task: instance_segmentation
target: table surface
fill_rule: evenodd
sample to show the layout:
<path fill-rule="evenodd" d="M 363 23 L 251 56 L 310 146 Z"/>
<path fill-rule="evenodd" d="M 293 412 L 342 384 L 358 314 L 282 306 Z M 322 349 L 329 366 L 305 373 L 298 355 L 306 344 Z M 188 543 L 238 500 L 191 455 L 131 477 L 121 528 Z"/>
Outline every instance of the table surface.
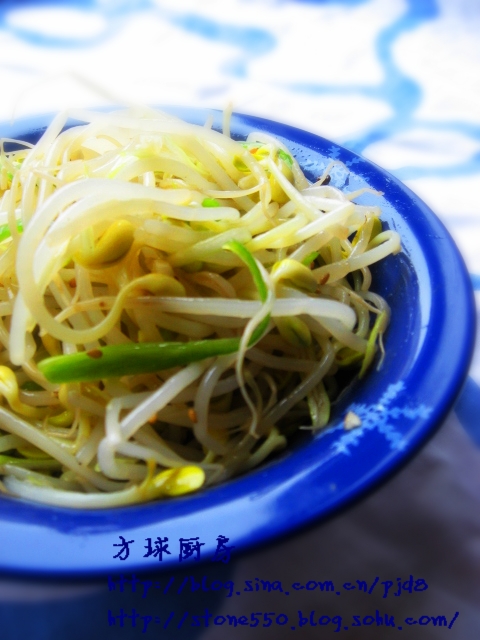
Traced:
<path fill-rule="evenodd" d="M 322 135 L 361 154 L 393 173 L 429 204 L 445 224 L 461 250 L 472 278 L 478 314 L 480 307 L 480 38 L 480 2 L 476 0 L 223 0 L 80 0 L 45 2 L 0 0 L 0 121 L 67 108 L 122 103 L 180 104 L 223 109 L 231 101 L 235 110 L 282 121 Z M 213 580 L 258 586 L 261 580 L 311 586 L 285 596 L 285 591 L 255 592 L 255 597 L 226 597 L 226 590 L 163 596 L 153 590 L 145 595 L 110 590 L 105 580 L 92 583 L 49 584 L 0 578 L 0 628 L 4 639 L 66 637 L 119 638 L 148 637 L 221 639 L 228 624 L 215 616 L 249 616 L 253 610 L 288 615 L 289 623 L 256 628 L 241 625 L 227 631 L 234 637 L 288 638 L 303 618 L 302 639 L 341 630 L 337 637 L 390 640 L 407 617 L 409 640 L 444 637 L 432 620 L 445 615 L 450 639 L 477 640 L 480 627 L 480 351 L 477 346 L 463 393 L 442 428 L 408 466 L 378 491 L 330 521 L 215 568 L 201 567 L 184 575 L 208 585 Z M 207 628 L 178 627 L 184 611 L 204 613 L 206 606 L 214 614 Z M 120 607 L 140 613 L 135 629 L 128 618 L 122 629 L 108 621 L 108 610 L 118 616 Z M 314 581 L 342 584 L 341 597 L 313 589 Z M 395 616 L 396 628 L 387 626 L 387 617 L 378 629 L 378 616 Z M 379 578 L 371 594 L 355 581 L 364 579 L 369 587 Z M 318 625 L 322 614 L 325 630 L 310 625 L 310 611 Z M 164 621 L 172 610 L 177 618 L 164 630 Z M 397 597 L 398 578 L 407 587 Z M 355 614 L 363 625 L 353 630 Z M 410 575 L 414 588 L 408 592 Z"/>

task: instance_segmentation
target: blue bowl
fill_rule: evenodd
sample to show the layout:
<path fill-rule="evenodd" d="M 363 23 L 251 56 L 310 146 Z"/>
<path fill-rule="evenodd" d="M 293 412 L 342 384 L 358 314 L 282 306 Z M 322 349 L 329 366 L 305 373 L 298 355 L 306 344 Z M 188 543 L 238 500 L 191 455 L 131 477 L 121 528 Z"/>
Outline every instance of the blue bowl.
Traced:
<path fill-rule="evenodd" d="M 350 386 L 334 406 L 329 428 L 312 436 L 311 432 L 298 433 L 291 446 L 281 455 L 248 474 L 192 496 L 145 505 L 101 511 L 80 511 L 41 505 L 10 497 L 0 497 L 0 572 L 49 576 L 85 576 L 125 571 L 179 567 L 179 539 L 198 539 L 202 559 L 213 558 L 222 535 L 235 554 L 325 518 L 380 484 L 410 459 L 441 424 L 461 388 L 469 365 L 474 339 L 474 316 L 473 293 L 462 258 L 444 226 L 419 198 L 392 176 L 365 159 L 325 139 L 292 127 L 247 115 L 234 115 L 231 126 L 234 137 L 241 139 L 254 129 L 274 134 L 290 148 L 311 181 L 319 177 L 331 158 L 343 161 L 351 173 L 337 168 L 332 173 L 332 184 L 351 191 L 367 185 L 385 193 L 380 197 L 364 194 L 357 202 L 381 205 L 384 225 L 401 233 L 403 251 L 372 268 L 373 290 L 384 296 L 392 308 L 392 320 L 385 339 L 386 355 L 381 370 L 372 370 L 365 379 Z M 2 125 L 0 131 L 2 136 L 36 142 L 49 120 L 48 116 L 18 121 L 14 126 Z M 195 109 L 177 108 L 172 111 L 187 121 L 203 124 L 209 112 Z M 171 555 L 163 554 L 163 559 L 148 553 L 148 538 L 154 546 L 156 538 L 168 538 Z M 362 419 L 361 427 L 346 431 L 342 420 L 350 409 Z M 122 537 L 130 546 L 120 556 Z M 215 111 L 216 127 L 220 128 L 220 114 Z M 181 565 L 194 561 L 195 554 Z"/>

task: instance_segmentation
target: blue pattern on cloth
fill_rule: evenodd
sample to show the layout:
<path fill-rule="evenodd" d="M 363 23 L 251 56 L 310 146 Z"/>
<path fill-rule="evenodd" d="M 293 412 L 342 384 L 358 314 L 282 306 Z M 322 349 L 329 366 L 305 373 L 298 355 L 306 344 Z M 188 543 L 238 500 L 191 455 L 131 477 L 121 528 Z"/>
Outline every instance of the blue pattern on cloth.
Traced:
<path fill-rule="evenodd" d="M 237 58 L 226 63 L 222 68 L 226 74 L 241 77 L 246 77 L 248 73 L 248 63 L 256 57 L 274 49 L 276 44 L 276 39 L 268 30 L 256 27 L 242 27 L 232 24 L 225 24 L 212 19 L 206 18 L 194 13 L 182 14 L 170 17 L 172 23 L 188 32 L 212 41 L 224 43 L 239 48 L 241 55 Z"/>
<path fill-rule="evenodd" d="M 389 103 L 392 108 L 393 114 L 391 118 L 381 123 L 377 124 L 359 138 L 345 141 L 346 146 L 358 153 L 362 152 L 367 145 L 385 138 L 390 135 L 392 131 L 398 131 L 410 127 L 413 115 L 421 100 L 421 88 L 419 84 L 403 73 L 394 58 L 392 50 L 396 41 L 404 32 L 412 30 L 428 20 L 435 18 L 438 14 L 435 0 L 427 0 L 423 2 L 408 0 L 408 10 L 393 23 L 380 32 L 375 45 L 378 60 L 382 65 L 384 73 L 384 79 L 379 85 L 374 87 L 358 85 L 339 87 L 332 85 L 312 84 L 306 85 L 298 84 L 290 85 L 294 91 L 304 91 L 315 94 L 336 93 L 359 93 L 369 97 L 379 98 Z"/>

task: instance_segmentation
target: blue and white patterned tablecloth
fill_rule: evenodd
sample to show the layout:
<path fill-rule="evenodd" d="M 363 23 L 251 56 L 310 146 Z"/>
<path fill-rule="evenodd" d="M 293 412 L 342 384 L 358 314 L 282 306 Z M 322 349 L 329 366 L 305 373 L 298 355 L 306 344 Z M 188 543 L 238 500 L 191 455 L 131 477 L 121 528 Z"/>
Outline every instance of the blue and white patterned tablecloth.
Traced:
<path fill-rule="evenodd" d="M 76 106 L 97 106 L 111 102 L 182 104 L 223 108 L 231 100 L 236 110 L 286 122 L 325 136 L 366 156 L 396 175 L 425 200 L 446 224 L 465 257 L 480 308 L 480 0 L 169 0 L 72 0 L 44 2 L 0 0 L 0 120 Z M 442 429 L 407 467 L 373 495 L 327 523 L 240 558 L 223 569 L 222 579 L 264 579 L 284 581 L 379 579 L 424 578 L 430 587 L 420 594 L 383 597 L 381 591 L 366 598 L 354 589 L 340 598 L 303 590 L 287 598 L 275 592 L 250 601 L 250 609 L 283 612 L 294 618 L 299 610 L 331 616 L 381 612 L 431 622 L 407 628 L 408 640 L 448 637 L 457 640 L 478 640 L 480 632 L 480 353 L 477 347 L 465 389 Z M 0 634 L 1 640 L 98 637 L 102 639 L 144 637 L 223 639 L 227 634 L 225 627 L 172 630 L 111 627 L 106 610 L 119 607 L 105 584 L 43 584 L 0 578 Z M 140 613 L 156 615 L 170 607 L 210 608 L 219 616 L 246 614 L 242 600 L 211 594 L 202 601 L 184 596 L 159 601 L 158 597 L 121 601 L 126 608 L 136 606 Z M 227 629 L 233 638 L 329 637 L 334 629 L 305 626 L 295 632 L 288 627 Z M 397 628 L 379 627 L 342 630 L 338 637 L 375 640 L 398 637 Z M 451 629 L 438 629 L 430 617 L 444 614 L 450 620 L 456 611 L 460 613 Z"/>

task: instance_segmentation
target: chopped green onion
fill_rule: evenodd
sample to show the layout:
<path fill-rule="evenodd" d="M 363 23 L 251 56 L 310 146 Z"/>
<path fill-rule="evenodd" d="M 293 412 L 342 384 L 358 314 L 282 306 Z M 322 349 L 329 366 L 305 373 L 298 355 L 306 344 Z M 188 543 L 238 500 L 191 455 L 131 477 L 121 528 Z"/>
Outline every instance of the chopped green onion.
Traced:
<path fill-rule="evenodd" d="M 214 198 L 210 198 L 206 197 L 202 202 L 202 206 L 205 207 L 218 207 L 220 206 L 220 202 L 216 199 Z"/>
<path fill-rule="evenodd" d="M 185 365 L 211 357 L 233 353 L 237 350 L 240 342 L 240 338 L 226 338 L 222 339 L 192 341 L 187 343 L 176 342 L 125 344 L 106 346 L 95 350 L 95 354 L 88 352 L 83 352 L 47 358 L 38 363 L 39 369 L 51 383 L 60 383 L 84 381 L 92 381 L 102 379 L 156 372 L 174 367 Z"/>
<path fill-rule="evenodd" d="M 301 262 L 305 266 L 309 267 L 311 263 L 315 261 L 316 259 L 320 254 L 318 251 L 314 251 L 307 255 Z"/>
<path fill-rule="evenodd" d="M 228 249 L 234 253 L 246 264 L 252 275 L 256 287 L 259 293 L 261 301 L 264 303 L 267 299 L 268 294 L 268 290 L 257 264 L 253 256 L 242 244 L 235 240 L 232 240 L 224 245 L 223 249 Z"/>
<path fill-rule="evenodd" d="M 281 149 L 279 149 L 278 152 L 278 157 L 285 162 L 290 169 L 293 167 L 293 161 L 291 156 Z"/>
<path fill-rule="evenodd" d="M 8 223 L 6 224 L 0 225 L 0 242 L 2 242 L 8 238 L 11 237 L 11 232 L 9 224 Z M 17 230 L 21 233 L 23 230 L 23 225 L 21 221 L 17 219 Z"/>

